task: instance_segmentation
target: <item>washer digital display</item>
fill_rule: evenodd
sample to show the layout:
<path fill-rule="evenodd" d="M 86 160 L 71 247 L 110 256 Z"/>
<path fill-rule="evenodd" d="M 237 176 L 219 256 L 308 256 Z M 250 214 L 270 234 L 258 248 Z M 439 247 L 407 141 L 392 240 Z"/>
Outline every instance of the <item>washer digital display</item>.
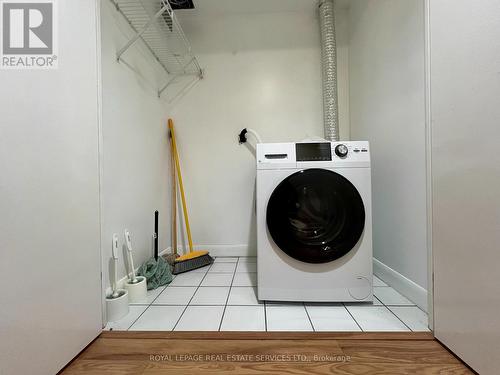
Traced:
<path fill-rule="evenodd" d="M 332 161 L 332 156 L 331 143 L 296 143 L 296 161 Z"/>

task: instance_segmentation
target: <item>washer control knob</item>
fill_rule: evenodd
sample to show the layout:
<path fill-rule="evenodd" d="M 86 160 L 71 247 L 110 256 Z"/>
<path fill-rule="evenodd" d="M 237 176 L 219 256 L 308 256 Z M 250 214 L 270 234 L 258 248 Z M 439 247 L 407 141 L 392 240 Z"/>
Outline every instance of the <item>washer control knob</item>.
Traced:
<path fill-rule="evenodd" d="M 348 153 L 348 149 L 346 145 L 342 144 L 340 144 L 335 147 L 335 153 L 338 157 L 343 158 L 345 158 L 346 157 Z"/>

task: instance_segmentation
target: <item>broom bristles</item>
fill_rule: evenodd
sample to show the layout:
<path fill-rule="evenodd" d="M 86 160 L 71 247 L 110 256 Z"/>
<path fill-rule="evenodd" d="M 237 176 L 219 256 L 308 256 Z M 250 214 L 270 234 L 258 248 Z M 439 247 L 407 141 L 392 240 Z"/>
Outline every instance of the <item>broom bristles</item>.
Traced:
<path fill-rule="evenodd" d="M 183 261 L 200 257 L 210 254 L 209 253 L 208 251 L 190 251 L 190 252 L 181 256 L 180 256 L 177 258 L 176 259 L 177 262 Z"/>
<path fill-rule="evenodd" d="M 179 258 L 177 258 L 174 264 L 174 269 L 172 273 L 175 275 L 210 265 L 215 261 L 207 252 L 205 254 L 197 257 L 178 261 Z"/>

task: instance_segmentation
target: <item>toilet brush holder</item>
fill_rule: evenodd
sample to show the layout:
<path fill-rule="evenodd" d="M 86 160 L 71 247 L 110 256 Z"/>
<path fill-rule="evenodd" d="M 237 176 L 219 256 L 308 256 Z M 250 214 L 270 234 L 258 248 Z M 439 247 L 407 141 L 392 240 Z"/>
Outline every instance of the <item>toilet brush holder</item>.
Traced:
<path fill-rule="evenodd" d="M 142 276 L 136 276 L 136 282 L 134 283 L 130 279 L 126 281 L 125 285 L 125 289 L 128 291 L 128 295 L 129 303 L 138 303 L 145 302 L 147 298 L 147 285 L 146 278 Z"/>
<path fill-rule="evenodd" d="M 112 322 L 119 320 L 126 316 L 129 312 L 129 305 L 128 294 L 127 290 L 123 289 L 117 289 L 118 296 L 114 297 L 110 295 L 106 297 L 106 301 L 107 321 Z"/>

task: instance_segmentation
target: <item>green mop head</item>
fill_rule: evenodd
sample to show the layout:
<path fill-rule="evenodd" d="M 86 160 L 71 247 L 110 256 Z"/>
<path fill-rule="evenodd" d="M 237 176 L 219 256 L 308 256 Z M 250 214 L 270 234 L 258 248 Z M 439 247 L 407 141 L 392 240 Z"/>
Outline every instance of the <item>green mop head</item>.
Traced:
<path fill-rule="evenodd" d="M 162 257 L 158 257 L 158 261 L 152 258 L 145 262 L 139 269 L 138 275 L 145 277 L 147 281 L 147 289 L 150 290 L 169 284 L 172 280 L 173 276 L 172 275 L 170 266 Z"/>

